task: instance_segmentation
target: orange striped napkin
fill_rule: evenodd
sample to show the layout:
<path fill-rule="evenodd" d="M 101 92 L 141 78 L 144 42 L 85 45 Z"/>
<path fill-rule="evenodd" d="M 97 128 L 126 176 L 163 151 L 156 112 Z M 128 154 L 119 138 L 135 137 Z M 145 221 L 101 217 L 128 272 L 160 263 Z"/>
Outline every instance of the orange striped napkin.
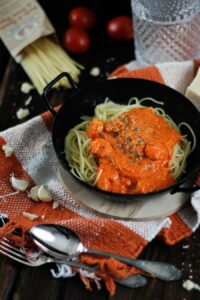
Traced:
<path fill-rule="evenodd" d="M 157 236 L 161 237 L 167 245 L 172 245 L 189 236 L 197 229 L 200 223 L 200 191 L 195 192 L 192 196 L 187 206 L 183 208 L 177 213 L 169 217 L 157 220 L 145 222 L 123 221 L 104 219 L 88 211 L 80 206 L 67 192 L 62 185 L 57 175 L 56 168 L 57 161 L 52 144 L 51 133 L 50 129 L 52 120 L 51 114 L 47 112 L 24 123 L 4 131 L 0 133 L 0 212 L 4 215 L 8 216 L 9 222 L 0 229 L 0 237 L 6 236 L 11 239 L 15 239 L 15 242 L 19 245 L 23 245 L 29 242 L 27 231 L 33 224 L 46 222 L 62 224 L 76 231 L 79 235 L 86 246 L 92 248 L 99 249 L 133 258 L 138 257 L 146 245 Z M 134 61 L 117 69 L 112 75 L 112 77 L 132 77 L 143 78 L 164 83 L 174 88 L 183 93 L 191 82 L 194 76 L 197 66 L 196 62 L 189 61 L 178 63 L 165 63 L 143 68 L 139 68 Z M 115 290 L 115 286 L 112 277 L 122 278 L 138 272 L 135 268 L 119 263 L 114 260 L 95 257 L 90 255 L 84 255 L 81 259 L 84 263 L 98 265 L 101 271 L 99 277 L 104 279 L 107 288 L 112 295 Z M 15 193 L 10 183 L 10 177 L 12 173 L 18 178 L 27 179 L 30 183 L 29 188 L 35 185 L 48 184 L 53 195 L 54 201 L 58 201 L 60 206 L 54 210 L 51 203 L 36 203 L 30 200 L 25 192 Z M 9 145 L 15 150 L 11 157 L 6 157 L 2 149 L 3 144 Z M 23 216 L 21 212 L 27 212 L 38 215 L 38 218 L 31 221 Z M 21 229 L 21 236 L 16 237 L 11 233 L 17 228 Z M 84 280 L 89 289 L 91 279 Z M 62 271 L 59 275 L 64 275 Z"/>

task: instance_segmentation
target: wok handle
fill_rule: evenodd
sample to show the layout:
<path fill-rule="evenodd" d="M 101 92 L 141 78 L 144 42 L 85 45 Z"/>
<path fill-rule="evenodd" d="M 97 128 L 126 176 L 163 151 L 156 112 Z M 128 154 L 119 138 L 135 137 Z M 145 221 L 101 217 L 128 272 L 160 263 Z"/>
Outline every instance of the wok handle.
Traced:
<path fill-rule="evenodd" d="M 79 88 L 77 84 L 68 72 L 64 72 L 60 74 L 50 82 L 47 85 L 44 89 L 43 94 L 42 96 L 48 108 L 53 115 L 54 117 L 56 114 L 56 112 L 50 103 L 50 100 L 48 99 L 48 95 L 53 86 L 61 79 L 65 77 L 66 77 L 69 82 L 74 89 L 78 89 Z"/>
<path fill-rule="evenodd" d="M 187 188 L 181 187 L 177 187 L 171 190 L 170 194 L 174 194 L 178 192 L 191 193 L 192 193 L 200 189 L 200 186 L 196 186 Z"/>

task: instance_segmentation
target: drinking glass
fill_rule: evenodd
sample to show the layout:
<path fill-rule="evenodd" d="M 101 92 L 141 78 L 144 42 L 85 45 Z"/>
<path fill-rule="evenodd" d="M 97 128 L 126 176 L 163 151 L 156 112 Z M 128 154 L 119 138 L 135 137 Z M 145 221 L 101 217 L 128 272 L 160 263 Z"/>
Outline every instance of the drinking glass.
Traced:
<path fill-rule="evenodd" d="M 191 60 L 189 59 L 200 58 L 200 0 L 131 0 L 132 11 L 134 23 L 134 31 L 136 58 L 139 63 L 143 65 L 159 63 L 159 62 L 178 61 Z"/>

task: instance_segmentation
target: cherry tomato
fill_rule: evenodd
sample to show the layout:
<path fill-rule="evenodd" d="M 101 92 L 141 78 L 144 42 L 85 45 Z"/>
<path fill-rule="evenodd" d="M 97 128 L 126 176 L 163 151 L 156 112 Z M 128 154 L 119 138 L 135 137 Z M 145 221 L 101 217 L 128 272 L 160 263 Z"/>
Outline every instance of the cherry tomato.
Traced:
<path fill-rule="evenodd" d="M 107 25 L 107 32 L 110 37 L 117 40 L 131 40 L 133 37 L 133 26 L 132 19 L 128 16 L 120 16 L 110 20 Z"/>
<path fill-rule="evenodd" d="M 64 33 L 63 38 L 63 44 L 66 49 L 70 52 L 75 53 L 83 53 L 87 51 L 89 49 L 90 45 L 90 39 L 86 31 L 83 29 L 79 27 L 74 27 L 76 26 L 72 27 L 71 27 Z"/>
<path fill-rule="evenodd" d="M 78 26 L 84 28 L 85 30 L 89 30 L 94 27 L 94 26 L 96 22 L 96 16 L 94 12 L 88 8 L 84 7 L 76 7 L 70 11 L 68 17 L 68 21 L 71 26 Z"/>

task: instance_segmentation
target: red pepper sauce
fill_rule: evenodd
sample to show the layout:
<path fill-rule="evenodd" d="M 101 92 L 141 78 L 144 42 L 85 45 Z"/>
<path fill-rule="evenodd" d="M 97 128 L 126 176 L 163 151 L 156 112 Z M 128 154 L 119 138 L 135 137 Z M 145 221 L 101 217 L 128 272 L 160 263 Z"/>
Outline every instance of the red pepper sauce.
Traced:
<path fill-rule="evenodd" d="M 170 170 L 170 163 L 175 145 L 179 143 L 182 138 L 179 132 L 172 128 L 166 120 L 161 116 L 156 114 L 152 108 L 136 108 L 124 113 L 110 121 L 105 123 L 102 120 L 95 118 L 89 122 L 87 130 L 87 135 L 92 139 L 90 152 L 95 158 L 98 166 L 97 173 L 101 170 L 101 174 L 96 184 L 98 188 L 107 191 L 125 194 L 154 192 L 161 189 L 166 188 L 175 183 L 175 179 L 172 176 Z"/>

